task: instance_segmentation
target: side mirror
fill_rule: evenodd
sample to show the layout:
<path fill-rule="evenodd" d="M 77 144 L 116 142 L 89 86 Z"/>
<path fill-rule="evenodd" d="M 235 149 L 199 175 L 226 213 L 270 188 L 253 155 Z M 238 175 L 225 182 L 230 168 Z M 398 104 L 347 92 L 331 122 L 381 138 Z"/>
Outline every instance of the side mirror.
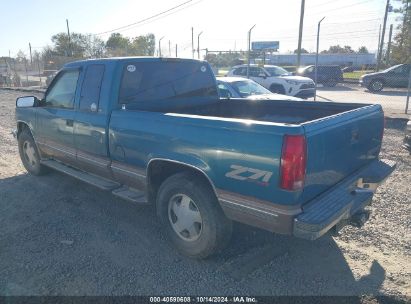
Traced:
<path fill-rule="evenodd" d="M 37 97 L 33 96 L 23 96 L 25 97 L 21 97 L 17 98 L 16 103 L 16 107 L 18 108 L 33 107 L 37 106 L 39 101 Z"/>
<path fill-rule="evenodd" d="M 257 76 L 260 77 L 261 77 L 265 79 L 267 78 L 266 74 L 262 73 L 261 73 Z"/>

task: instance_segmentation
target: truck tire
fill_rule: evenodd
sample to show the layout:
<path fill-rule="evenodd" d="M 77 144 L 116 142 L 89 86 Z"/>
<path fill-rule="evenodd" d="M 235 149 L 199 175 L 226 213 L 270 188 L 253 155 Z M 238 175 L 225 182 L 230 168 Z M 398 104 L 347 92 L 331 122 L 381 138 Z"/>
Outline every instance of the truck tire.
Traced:
<path fill-rule="evenodd" d="M 285 94 L 285 90 L 283 86 L 282 85 L 278 85 L 274 84 L 270 86 L 269 90 L 273 93 L 281 94 Z"/>
<path fill-rule="evenodd" d="M 199 259 L 205 258 L 222 250 L 230 240 L 232 231 L 232 223 L 224 214 L 220 207 L 216 197 L 210 186 L 199 177 L 189 173 L 184 172 L 173 175 L 165 180 L 161 185 L 159 189 L 156 202 L 157 214 L 165 228 L 170 240 L 180 253 L 186 256 Z"/>
<path fill-rule="evenodd" d="M 19 134 L 18 139 L 18 144 L 20 157 L 23 164 L 25 168 L 30 174 L 38 176 L 46 174 L 48 170 L 45 166 L 40 163 L 40 157 L 36 145 L 32 136 L 30 132 L 26 129 Z"/>
<path fill-rule="evenodd" d="M 373 79 L 369 84 L 367 88 L 372 92 L 379 92 L 383 90 L 384 86 L 384 82 L 382 80 L 378 79 Z"/>

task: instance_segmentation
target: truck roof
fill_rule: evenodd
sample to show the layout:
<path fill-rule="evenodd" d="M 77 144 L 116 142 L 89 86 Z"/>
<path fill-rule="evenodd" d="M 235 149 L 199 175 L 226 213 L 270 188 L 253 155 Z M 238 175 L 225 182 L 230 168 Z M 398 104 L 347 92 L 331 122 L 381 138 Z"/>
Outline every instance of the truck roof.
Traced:
<path fill-rule="evenodd" d="M 71 62 L 64 65 L 64 67 L 76 67 L 84 65 L 93 64 L 102 64 L 110 62 L 129 61 L 153 62 L 168 61 L 187 61 L 202 62 L 206 62 L 203 60 L 179 58 L 157 57 L 151 56 L 135 56 L 131 57 L 114 57 L 104 58 L 92 59 L 80 60 Z"/>

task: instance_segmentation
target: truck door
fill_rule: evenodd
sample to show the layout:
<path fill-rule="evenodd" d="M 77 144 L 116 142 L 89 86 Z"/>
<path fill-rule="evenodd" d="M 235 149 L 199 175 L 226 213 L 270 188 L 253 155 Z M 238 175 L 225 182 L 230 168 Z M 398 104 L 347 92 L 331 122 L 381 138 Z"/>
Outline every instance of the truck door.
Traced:
<path fill-rule="evenodd" d="M 84 76 L 80 88 L 80 93 L 78 106 L 75 117 L 74 124 L 74 140 L 77 157 L 77 167 L 82 170 L 106 177 L 111 177 L 109 166 L 110 162 L 108 155 L 108 151 L 106 131 L 106 127 L 108 123 L 108 108 L 102 106 L 101 97 L 101 91 L 103 80 L 105 73 L 105 64 L 92 64 L 85 67 Z"/>
<path fill-rule="evenodd" d="M 77 68 L 73 69 L 67 69 L 60 72 L 50 86 L 46 93 L 41 106 L 37 108 L 37 120 L 36 124 L 38 145 L 43 155 L 59 160 L 65 163 L 71 164 L 75 163 L 76 158 L 74 145 L 73 132 L 75 111 L 74 107 L 76 99 L 76 89 L 80 73 L 80 69 Z"/>

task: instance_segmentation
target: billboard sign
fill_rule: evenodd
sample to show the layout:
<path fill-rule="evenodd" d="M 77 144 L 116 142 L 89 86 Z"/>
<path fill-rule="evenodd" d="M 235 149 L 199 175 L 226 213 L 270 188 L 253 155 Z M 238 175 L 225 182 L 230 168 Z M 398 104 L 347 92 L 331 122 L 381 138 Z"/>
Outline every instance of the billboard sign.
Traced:
<path fill-rule="evenodd" d="M 279 41 L 255 41 L 253 42 L 252 43 L 252 50 L 255 51 L 277 51 L 279 48 Z"/>

